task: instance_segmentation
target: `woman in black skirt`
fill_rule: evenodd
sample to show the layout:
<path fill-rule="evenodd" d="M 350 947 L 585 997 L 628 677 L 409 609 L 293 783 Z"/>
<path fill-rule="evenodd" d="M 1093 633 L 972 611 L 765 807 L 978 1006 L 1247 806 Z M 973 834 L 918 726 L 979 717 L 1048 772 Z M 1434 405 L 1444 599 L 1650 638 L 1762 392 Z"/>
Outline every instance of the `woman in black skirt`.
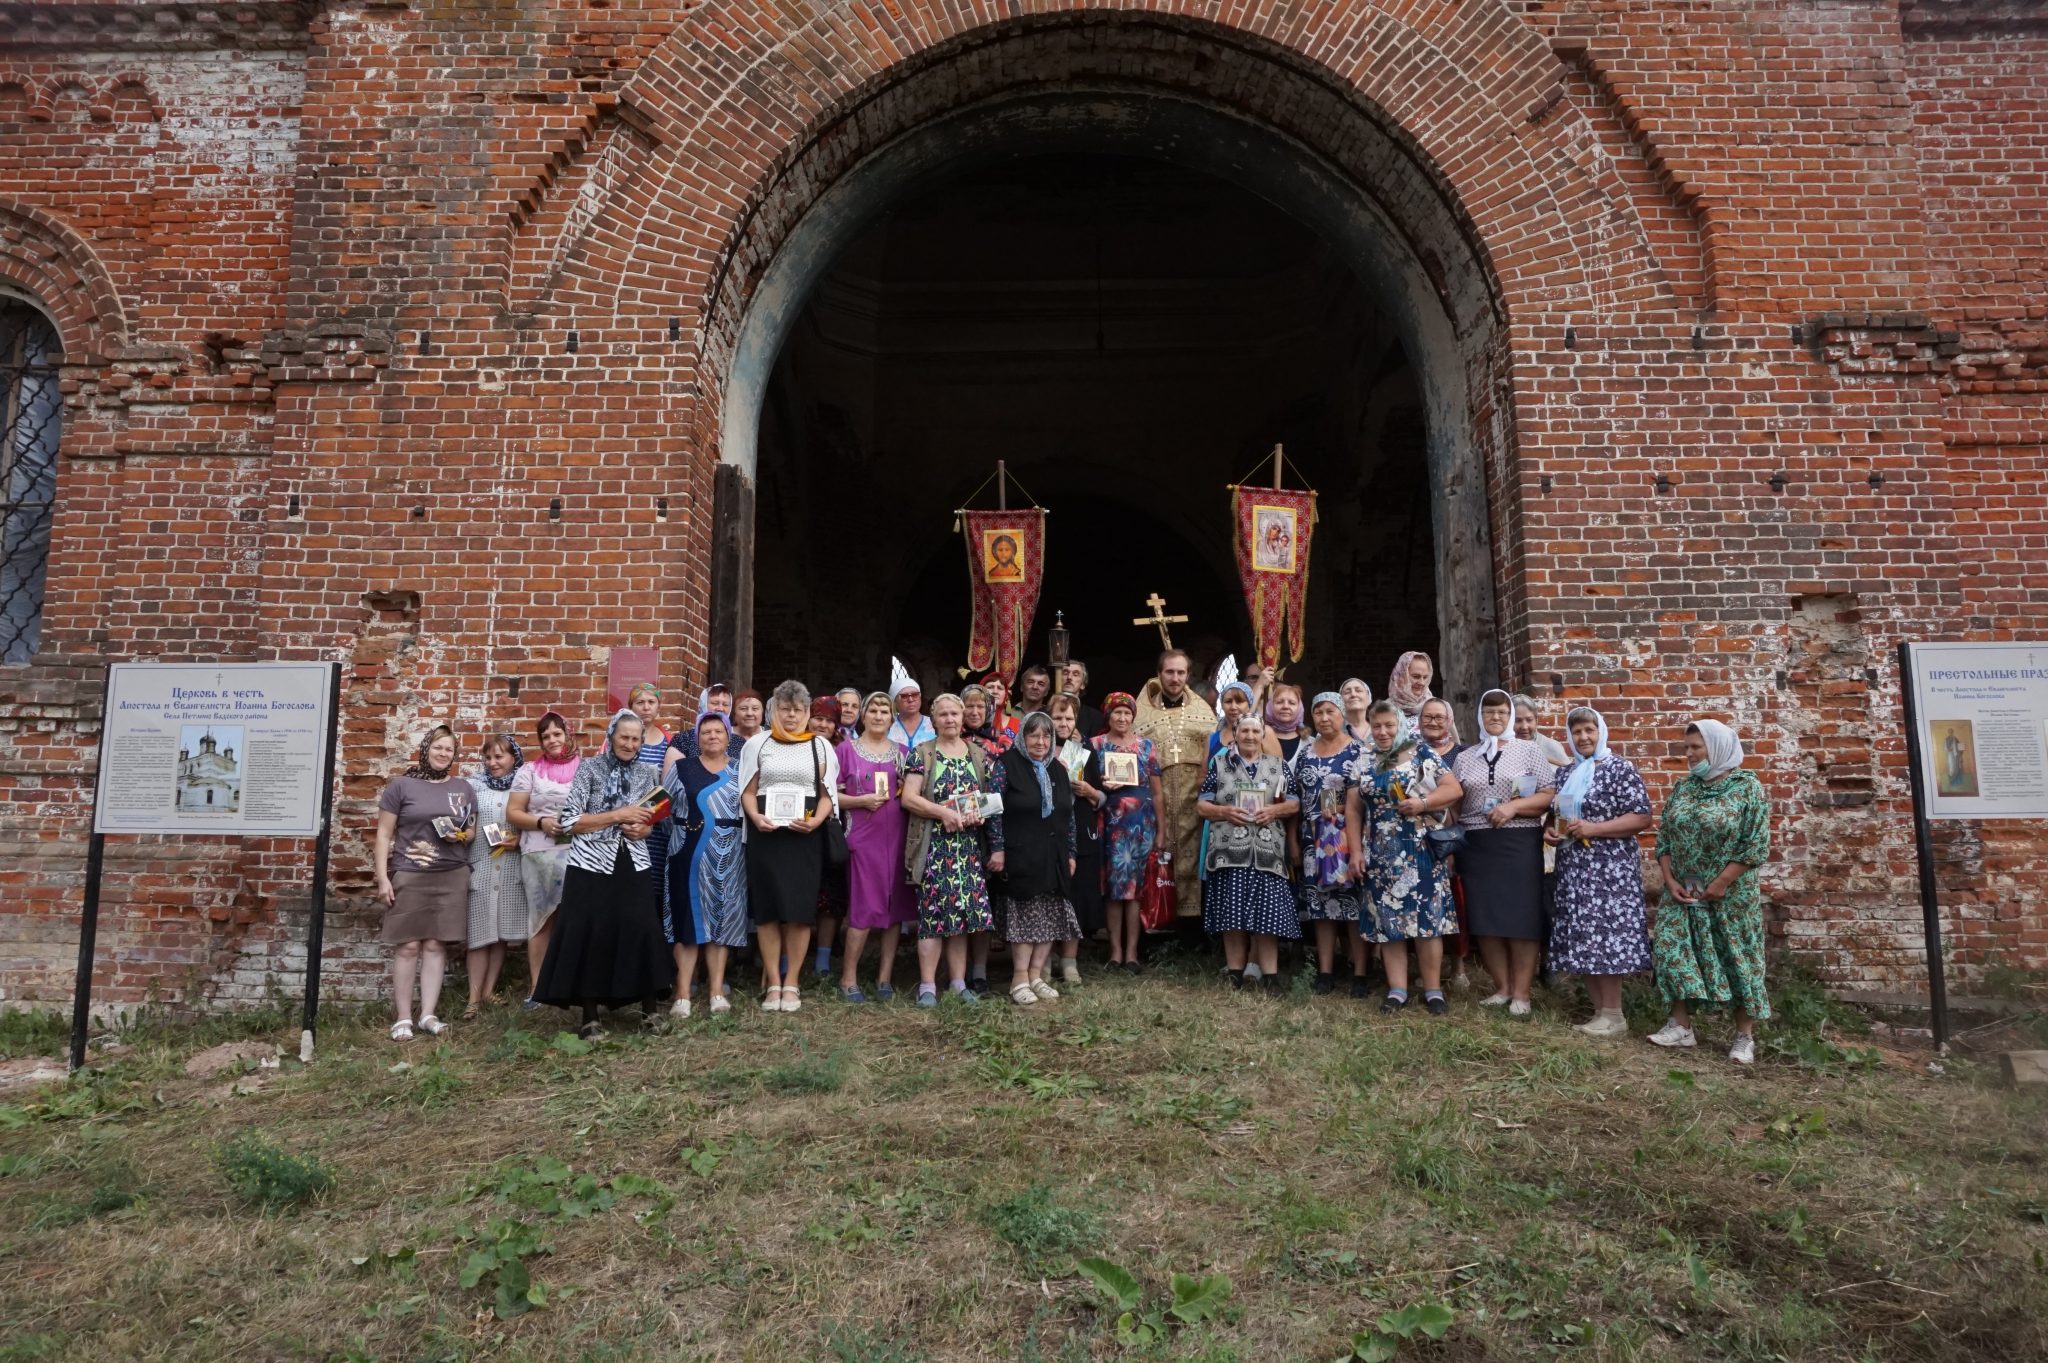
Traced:
<path fill-rule="evenodd" d="M 816 922 L 828 842 L 820 830 L 836 812 L 832 793 L 839 779 L 835 746 L 808 730 L 811 699 L 804 684 L 790 679 L 774 689 L 769 706 L 770 729 L 747 740 L 738 765 L 742 807 L 747 819 L 746 858 L 749 909 L 762 959 L 764 1011 L 799 1012 L 801 1001 L 796 981 Z"/>
<path fill-rule="evenodd" d="M 1058 998 L 1058 991 L 1044 978 L 1053 942 L 1076 940 L 1080 931 L 1072 900 L 1072 879 L 1075 872 L 1075 799 L 1068 771 L 1058 755 L 1053 720 L 1042 710 L 1025 715 L 1017 744 L 1004 752 L 995 767 L 1004 805 L 1005 863 L 997 886 L 1007 902 L 1004 929 L 1012 960 L 1011 1000 L 1021 1006 Z"/>
<path fill-rule="evenodd" d="M 1459 816 L 1468 840 L 1455 859 L 1464 887 L 1468 924 L 1493 985 L 1493 992 L 1481 1006 L 1506 1006 L 1513 1016 L 1528 1016 L 1532 1007 L 1530 996 L 1544 932 L 1542 818 L 1551 801 L 1554 768 L 1536 743 L 1513 736 L 1514 702 L 1505 691 L 1488 690 L 1479 701 L 1483 739 L 1459 751 L 1453 770 L 1464 792 Z"/>
<path fill-rule="evenodd" d="M 657 1002 L 671 992 L 675 970 L 663 933 L 646 840 L 658 813 L 642 802 L 656 789 L 656 767 L 639 762 L 644 722 L 630 710 L 620 710 L 608 724 L 604 752 L 581 763 L 560 812 L 558 825 L 573 836 L 556 928 L 533 996 L 538 1003 L 582 1009 L 584 1037 L 602 1036 L 596 1009 L 639 1003 L 651 1017 Z"/>

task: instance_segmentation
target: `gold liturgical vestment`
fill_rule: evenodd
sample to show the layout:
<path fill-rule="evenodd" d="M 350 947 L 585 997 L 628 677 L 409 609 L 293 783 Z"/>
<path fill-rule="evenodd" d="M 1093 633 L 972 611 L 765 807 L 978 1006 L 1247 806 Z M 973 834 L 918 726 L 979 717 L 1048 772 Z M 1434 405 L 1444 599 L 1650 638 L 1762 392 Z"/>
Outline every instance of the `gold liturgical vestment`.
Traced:
<path fill-rule="evenodd" d="M 1206 771 L 1208 740 L 1219 722 L 1215 711 L 1190 687 L 1179 706 L 1169 707 L 1164 702 L 1158 679 L 1148 681 L 1138 696 L 1135 733 L 1154 742 L 1162 769 L 1159 847 L 1172 853 L 1179 915 L 1199 918 L 1202 912 L 1199 850 L 1201 821 L 1195 808 Z"/>

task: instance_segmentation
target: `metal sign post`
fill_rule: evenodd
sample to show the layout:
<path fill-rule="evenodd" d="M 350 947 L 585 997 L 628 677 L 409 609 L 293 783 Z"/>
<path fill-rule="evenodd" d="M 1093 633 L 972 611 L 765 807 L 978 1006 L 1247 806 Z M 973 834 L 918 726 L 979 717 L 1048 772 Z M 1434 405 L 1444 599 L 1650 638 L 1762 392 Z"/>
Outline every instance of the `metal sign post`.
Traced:
<path fill-rule="evenodd" d="M 98 830 L 98 784 L 96 780 L 93 810 L 93 828 L 88 843 L 68 1068 L 74 1074 L 85 1065 L 90 1015 L 90 1005 L 105 844 L 105 835 Z M 101 711 L 100 762 L 105 760 L 109 697 L 111 693 L 113 669 L 110 664 L 104 676 Z"/>
<path fill-rule="evenodd" d="M 1911 643 L 1902 641 L 1898 646 L 1898 665 L 1903 705 L 1915 841 L 1934 1042 L 1938 1055 L 1947 1055 L 1950 1036 L 1936 874 L 1924 789 L 1926 766 L 1917 713 Z"/>
<path fill-rule="evenodd" d="M 301 1063 L 311 1063 L 317 1026 L 318 1000 L 323 948 L 327 885 L 332 836 L 335 771 L 337 752 L 341 668 L 339 662 L 331 665 L 327 729 L 322 767 L 324 775 L 318 833 L 314 849 L 306 947 L 305 989 L 300 1052 Z"/>

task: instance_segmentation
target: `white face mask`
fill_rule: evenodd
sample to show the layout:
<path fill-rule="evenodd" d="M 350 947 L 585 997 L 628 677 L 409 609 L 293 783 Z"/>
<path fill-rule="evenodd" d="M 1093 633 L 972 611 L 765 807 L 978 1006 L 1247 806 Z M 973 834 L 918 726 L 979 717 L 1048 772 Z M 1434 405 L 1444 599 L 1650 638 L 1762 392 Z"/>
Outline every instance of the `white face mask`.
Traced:
<path fill-rule="evenodd" d="M 1692 774 L 1703 779 L 1707 778 L 1711 770 L 1712 763 L 1707 760 L 1702 760 L 1692 764 L 1690 769 Z"/>

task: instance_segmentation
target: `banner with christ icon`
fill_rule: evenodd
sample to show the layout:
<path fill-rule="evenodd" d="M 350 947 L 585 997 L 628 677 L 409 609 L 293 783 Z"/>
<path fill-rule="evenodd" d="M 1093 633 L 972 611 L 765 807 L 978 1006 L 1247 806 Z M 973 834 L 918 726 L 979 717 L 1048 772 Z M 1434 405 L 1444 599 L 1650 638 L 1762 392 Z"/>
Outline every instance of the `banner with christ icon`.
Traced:
<path fill-rule="evenodd" d="M 1231 489 L 1236 559 L 1242 587 L 1252 623 L 1259 661 L 1269 670 L 1279 664 L 1285 634 L 1288 661 L 1299 661 L 1304 647 L 1304 619 L 1313 527 L 1317 519 L 1315 491 L 1279 488 L 1281 451 L 1275 448 L 1273 487 L 1234 485 Z"/>
<path fill-rule="evenodd" d="M 1043 578 L 1044 510 L 1034 507 L 1021 510 L 964 510 L 959 514 L 969 559 L 972 618 L 966 661 L 971 671 L 992 670 L 1013 683 L 1020 666 Z"/>

